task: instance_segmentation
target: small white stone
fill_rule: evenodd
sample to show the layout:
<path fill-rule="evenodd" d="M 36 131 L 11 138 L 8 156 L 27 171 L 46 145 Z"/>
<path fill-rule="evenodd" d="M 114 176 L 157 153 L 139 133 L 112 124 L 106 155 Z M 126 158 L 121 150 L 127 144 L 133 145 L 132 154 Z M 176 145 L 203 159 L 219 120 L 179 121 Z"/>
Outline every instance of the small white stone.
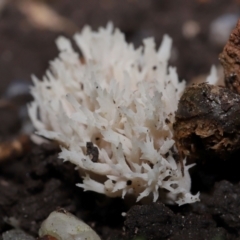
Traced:
<path fill-rule="evenodd" d="M 49 215 L 47 219 L 43 222 L 39 231 L 39 236 L 42 237 L 46 235 L 49 235 L 58 239 L 59 240 L 101 240 L 100 238 L 92 228 L 76 217 L 70 213 L 65 211 L 54 211 Z"/>

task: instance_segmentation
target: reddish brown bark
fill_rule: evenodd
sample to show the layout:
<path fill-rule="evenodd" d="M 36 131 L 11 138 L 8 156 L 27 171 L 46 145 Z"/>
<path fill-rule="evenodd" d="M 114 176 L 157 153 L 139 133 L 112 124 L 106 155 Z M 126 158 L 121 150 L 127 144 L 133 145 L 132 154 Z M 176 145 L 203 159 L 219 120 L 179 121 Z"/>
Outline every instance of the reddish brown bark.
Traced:
<path fill-rule="evenodd" d="M 240 148 L 240 96 L 229 89 L 223 87 L 215 86 L 205 83 L 193 85 L 186 89 L 179 102 L 178 109 L 176 113 L 176 121 L 174 125 L 176 144 L 182 159 L 187 156 L 194 157 L 199 157 L 203 153 L 212 153 L 224 158 L 229 154 Z"/>
<path fill-rule="evenodd" d="M 236 26 L 230 35 L 230 37 L 222 52 L 219 56 L 219 59 L 224 69 L 225 81 L 226 86 L 233 91 L 240 94 L 240 20 L 239 20 Z"/>

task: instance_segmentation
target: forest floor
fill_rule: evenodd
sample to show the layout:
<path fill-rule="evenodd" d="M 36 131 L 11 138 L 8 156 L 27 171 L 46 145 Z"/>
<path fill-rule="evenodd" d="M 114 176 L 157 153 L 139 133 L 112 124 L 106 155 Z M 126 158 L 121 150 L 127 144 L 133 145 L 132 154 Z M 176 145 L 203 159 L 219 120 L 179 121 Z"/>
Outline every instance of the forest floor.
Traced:
<path fill-rule="evenodd" d="M 193 181 L 192 192 L 201 191 L 200 202 L 179 207 L 175 206 L 166 206 L 160 202 L 144 205 L 129 206 L 121 199 L 110 199 L 98 194 L 90 192 L 84 192 L 74 185 L 82 180 L 70 163 L 64 163 L 58 158 L 59 148 L 53 143 L 39 146 L 32 143 L 27 135 L 31 128 L 26 113 L 26 105 L 32 98 L 27 91 L 32 74 L 42 77 L 50 61 L 58 55 L 54 40 L 60 35 L 71 37 L 77 31 L 87 24 L 96 29 L 101 26 L 105 26 L 110 20 L 125 33 L 127 41 L 139 46 L 143 38 L 154 36 L 158 47 L 164 34 L 169 34 L 173 40 L 173 51 L 170 64 L 177 67 L 180 79 L 184 79 L 188 82 L 202 80 L 209 72 L 212 65 L 219 66 L 218 56 L 227 40 L 222 36 L 217 37 L 211 27 L 216 18 L 228 15 L 229 19 L 240 16 L 240 1 L 214 0 L 178 0 L 174 1 L 162 0 L 137 1 L 133 0 L 118 1 L 102 0 L 83 1 L 75 0 L 68 1 L 52 0 L 47 1 L 15 0 L 0 1 L 0 234 L 15 227 L 23 230 L 36 238 L 41 223 L 48 215 L 58 207 L 62 207 L 79 217 L 93 228 L 101 236 L 102 240 L 133 239 L 137 236 L 144 236 L 140 239 L 158 240 L 163 239 L 192 239 L 196 240 L 209 239 L 215 240 L 240 239 L 240 183 L 239 164 L 237 158 L 233 156 L 231 160 L 225 162 L 217 159 L 208 164 L 195 166 L 191 173 Z M 19 144 L 24 147 L 20 150 L 15 144 Z M 18 87 L 18 93 L 14 92 L 14 86 Z M 121 216 L 123 212 L 127 212 L 126 217 Z"/>

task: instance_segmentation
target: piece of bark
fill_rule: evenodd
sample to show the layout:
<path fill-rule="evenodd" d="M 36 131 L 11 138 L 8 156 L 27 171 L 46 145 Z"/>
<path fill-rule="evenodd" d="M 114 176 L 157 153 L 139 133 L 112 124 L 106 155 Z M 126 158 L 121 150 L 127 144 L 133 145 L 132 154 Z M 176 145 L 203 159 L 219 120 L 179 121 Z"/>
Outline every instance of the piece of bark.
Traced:
<path fill-rule="evenodd" d="M 230 37 L 222 52 L 219 56 L 219 59 L 224 69 L 225 81 L 226 87 L 239 94 L 240 94 L 240 20 L 239 20 L 236 26 L 230 35 Z"/>
<path fill-rule="evenodd" d="M 10 141 L 8 141 L 0 142 L 0 162 L 2 162 L 6 160 L 11 159 L 15 157 L 19 157 L 26 153 L 29 149 L 31 145 L 31 143 L 30 139 L 28 135 L 21 135 L 16 138 Z"/>
<path fill-rule="evenodd" d="M 197 84 L 187 88 L 181 98 L 178 105 L 178 109 L 176 113 L 176 121 L 174 124 L 175 136 L 174 136 L 178 150 L 182 159 L 187 156 L 195 157 L 199 157 L 201 154 L 206 152 L 216 154 L 224 159 L 229 154 L 240 148 L 240 95 L 234 93 L 229 89 L 223 87 L 210 85 L 206 83 L 201 84 Z"/>

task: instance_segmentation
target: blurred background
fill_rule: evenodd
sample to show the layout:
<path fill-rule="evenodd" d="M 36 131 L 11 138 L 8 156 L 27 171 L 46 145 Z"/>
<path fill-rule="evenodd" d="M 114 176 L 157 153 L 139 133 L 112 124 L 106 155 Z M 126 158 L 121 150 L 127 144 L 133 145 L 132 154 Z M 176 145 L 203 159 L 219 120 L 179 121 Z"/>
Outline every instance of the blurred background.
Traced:
<path fill-rule="evenodd" d="M 96 29 L 100 26 L 104 26 L 110 20 L 126 34 L 127 41 L 132 42 L 137 46 L 141 43 L 141 39 L 151 36 L 155 37 L 157 45 L 161 42 L 163 34 L 168 33 L 173 38 L 173 48 L 171 60 L 171 65 L 176 66 L 180 79 L 190 80 L 209 73 L 212 64 L 218 65 L 218 55 L 221 51 L 228 37 L 231 30 L 235 25 L 240 15 L 240 0 L 235 0 L 111 0 L 0 0 L 0 97 L 13 92 L 11 83 L 18 84 L 18 91 L 24 90 L 24 86 L 29 84 L 32 73 L 41 78 L 48 66 L 50 60 L 57 56 L 57 51 L 54 40 L 60 35 L 70 37 L 77 31 L 81 31 L 82 27 L 87 24 Z"/>

